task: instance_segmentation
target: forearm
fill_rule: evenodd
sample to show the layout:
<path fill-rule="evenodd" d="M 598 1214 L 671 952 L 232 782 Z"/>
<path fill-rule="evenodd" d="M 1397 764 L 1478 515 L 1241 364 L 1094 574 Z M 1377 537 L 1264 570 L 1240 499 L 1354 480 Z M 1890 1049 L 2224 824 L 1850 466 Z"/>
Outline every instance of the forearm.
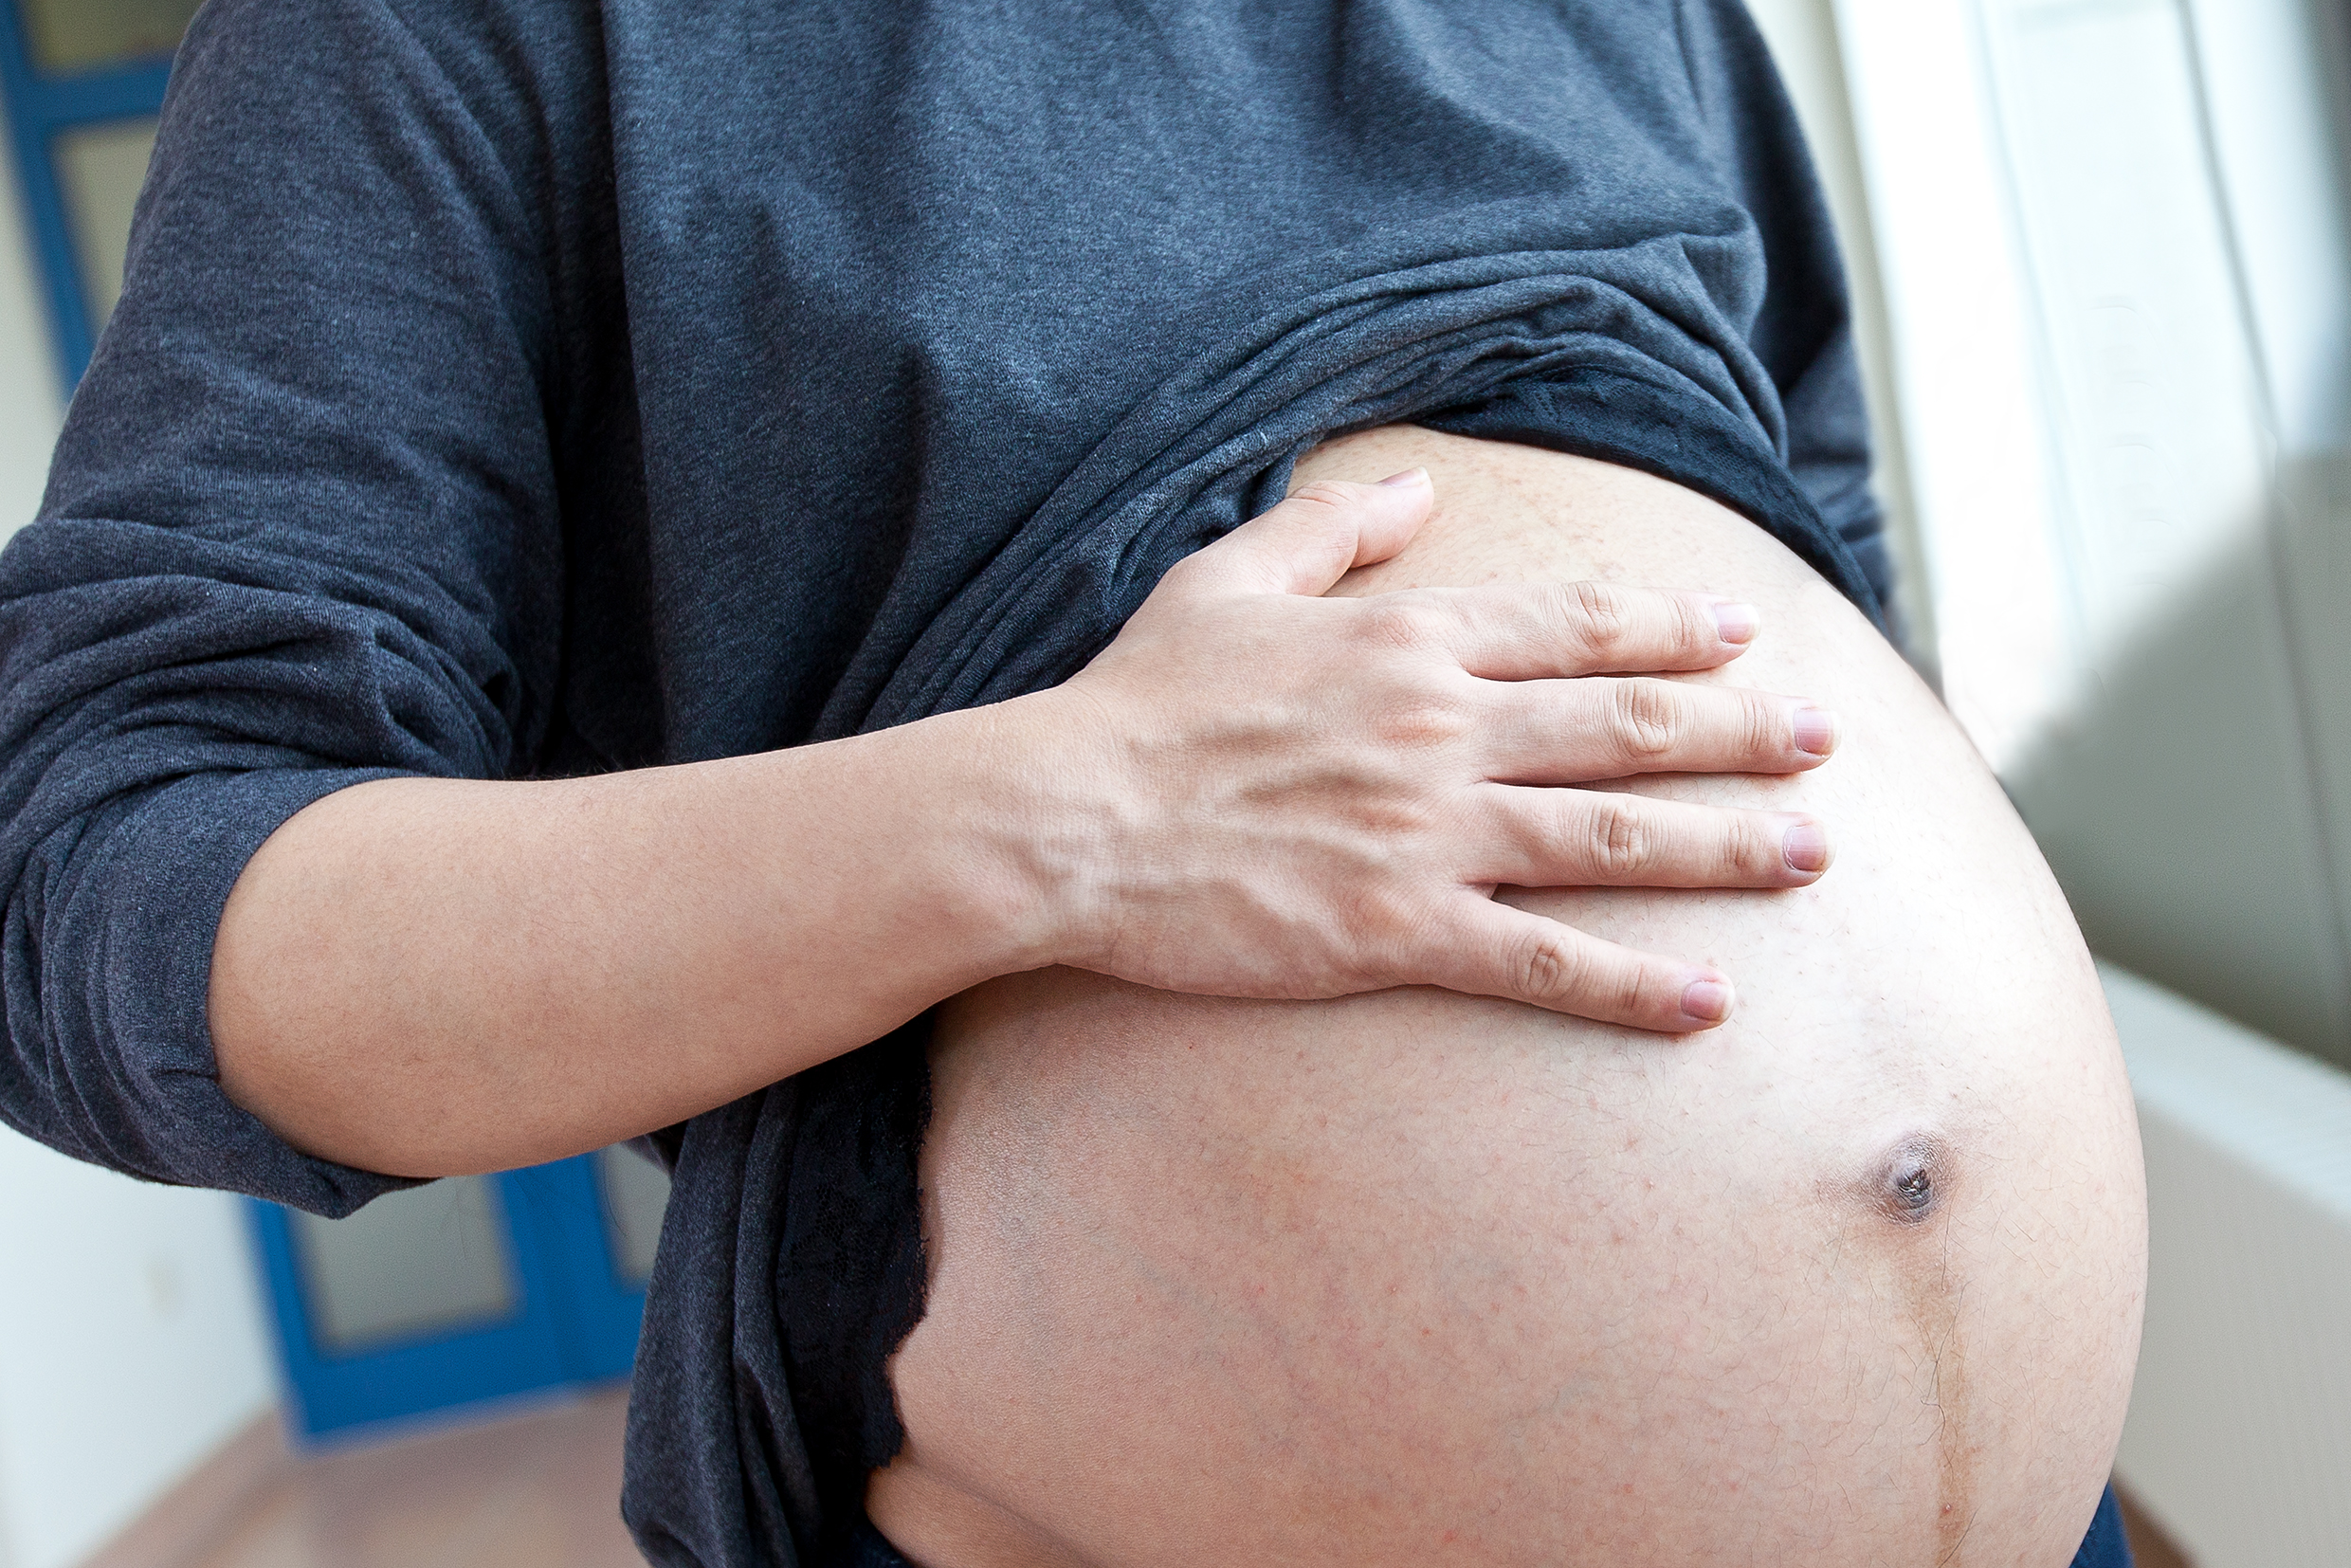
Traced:
<path fill-rule="evenodd" d="M 1293 498 L 1174 569 L 1100 658 L 1055 690 L 857 738 L 757 757 L 559 783 L 374 782 L 330 795 L 292 817 L 259 849 L 229 897 L 214 946 L 209 1019 L 225 1089 L 300 1149 L 380 1172 L 430 1176 L 546 1159 L 671 1123 L 857 1047 L 972 984 L 1062 962 L 1173 991 L 1267 997 L 1328 996 L 1428 983 L 1675 1032 L 1712 1026 L 1731 1011 L 1729 985 L 1707 965 L 1611 946 L 1491 900 L 1495 885 L 1795 886 L 1826 868 L 1826 839 L 1800 814 L 1704 809 L 1558 787 L 1664 771 L 1799 773 L 1826 757 L 1826 717 L 1771 694 L 1587 675 L 1720 667 L 1754 637 L 1753 614 L 1694 594 L 1600 589 L 1480 590 L 1372 601 L 1320 598 L 1348 569 L 1393 556 L 1429 513 L 1429 483 L 1412 473 L 1377 486 L 1329 484 Z"/>
<path fill-rule="evenodd" d="M 254 856 L 228 902 L 213 954 L 210 1015 L 223 1083 L 230 1096 L 302 1150 L 365 1168 L 425 1176 L 558 1158 L 679 1121 L 866 1043 L 970 984 L 1052 959 L 1039 866 L 1053 850 L 1030 830 L 1084 819 L 1055 790 L 1047 697 L 928 720 L 871 736 L 758 756 L 566 781 L 383 780 L 333 794 L 289 820 Z"/>

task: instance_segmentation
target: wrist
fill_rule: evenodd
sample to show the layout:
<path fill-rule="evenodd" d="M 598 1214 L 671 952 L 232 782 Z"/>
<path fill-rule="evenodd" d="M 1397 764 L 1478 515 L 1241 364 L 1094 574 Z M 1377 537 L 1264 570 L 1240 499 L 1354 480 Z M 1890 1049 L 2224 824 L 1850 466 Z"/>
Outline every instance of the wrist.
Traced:
<path fill-rule="evenodd" d="M 967 825 L 966 884 L 999 933 L 1001 974 L 1062 964 L 1089 967 L 1116 929 L 1116 873 L 1121 822 L 1131 813 L 1132 793 L 1118 787 L 1123 771 L 1116 728 L 1103 705 L 1081 690 L 1062 686 L 970 712 L 980 741 L 966 752 L 976 769 L 962 794 L 972 805 Z"/>

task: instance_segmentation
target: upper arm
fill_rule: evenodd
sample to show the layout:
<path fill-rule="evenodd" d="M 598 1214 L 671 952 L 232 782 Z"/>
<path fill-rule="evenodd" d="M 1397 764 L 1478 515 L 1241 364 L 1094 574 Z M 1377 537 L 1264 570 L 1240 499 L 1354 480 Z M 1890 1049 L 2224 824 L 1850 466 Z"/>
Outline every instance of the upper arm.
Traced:
<path fill-rule="evenodd" d="M 100 599 L 120 601 L 116 584 L 162 576 L 204 582 L 214 604 L 247 604 L 257 593 L 300 593 L 326 618 L 375 622 L 390 646 L 482 692 L 461 771 L 496 769 L 544 697 L 560 550 L 554 467 L 543 408 L 552 309 L 539 234 L 551 216 L 525 200 L 501 146 L 422 39 L 379 0 L 298 6 L 280 0 L 224 0 L 200 14 L 177 64 L 129 250 L 122 299 L 69 412 L 40 518 L 20 553 L 40 558 L 45 589 L 79 575 Z"/>
<path fill-rule="evenodd" d="M 280 823 L 325 792 L 389 772 L 496 776 L 546 727 L 560 642 L 563 535 L 545 388 L 556 372 L 548 206 L 532 172 L 547 154 L 451 80 L 463 27 L 429 41 L 381 0 L 215 0 L 196 21 L 176 65 L 118 308 L 70 410 L 41 514 L 0 556 L 0 891 L 4 891 L 8 1056 L 0 1059 L 0 1118 L 69 1152 L 160 1179 L 215 1182 L 332 1209 L 367 1194 L 368 1180 L 296 1158 L 218 1095 L 204 1016 L 205 976 L 220 907 L 246 858 Z"/>

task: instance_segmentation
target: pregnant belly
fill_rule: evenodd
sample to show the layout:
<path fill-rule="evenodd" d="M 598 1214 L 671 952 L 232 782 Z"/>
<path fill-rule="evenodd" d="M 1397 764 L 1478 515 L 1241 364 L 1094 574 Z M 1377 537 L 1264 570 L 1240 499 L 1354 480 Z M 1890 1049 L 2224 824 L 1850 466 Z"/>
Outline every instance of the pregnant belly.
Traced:
<path fill-rule="evenodd" d="M 2144 1261 L 2142 1188 L 2130 1100 L 2094 975 L 2059 894 L 1996 787 L 1931 698 L 1853 611 L 1759 528 L 1684 490 L 1626 470 L 1522 448 L 1391 429 L 1330 444 L 1300 474 L 1370 479 L 1420 461 L 1435 474 L 1441 512 L 1403 557 L 1350 579 L 1344 593 L 1434 583 L 1601 577 L 1713 589 L 1760 605 L 1764 637 L 1724 678 L 1817 698 L 1841 713 L 1845 743 L 1832 766 L 1794 780 L 1647 779 L 1648 792 L 1815 811 L 1837 835 L 1838 865 L 1816 887 L 1778 895 L 1530 891 L 1509 897 L 1603 936 L 1722 965 L 1742 998 L 1728 1026 L 1686 1040 L 1642 1035 L 1486 1000 L 1416 989 L 1314 1004 L 1265 1004 L 1176 996 L 1062 970 L 999 979 L 945 1009 L 934 1048 L 936 1115 L 924 1155 L 931 1306 L 891 1369 L 910 1442 L 868 1493 L 875 1522 L 923 1568 L 1027 1564 L 2064 1564 L 2080 1540 L 2114 1453 L 2136 1352 Z"/>

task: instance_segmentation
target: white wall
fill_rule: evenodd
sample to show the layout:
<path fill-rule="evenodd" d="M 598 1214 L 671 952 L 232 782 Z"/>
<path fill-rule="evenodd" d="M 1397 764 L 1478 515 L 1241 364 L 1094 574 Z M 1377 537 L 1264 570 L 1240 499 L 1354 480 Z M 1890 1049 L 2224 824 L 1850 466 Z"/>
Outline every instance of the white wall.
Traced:
<path fill-rule="evenodd" d="M 10 1133 L 0 1130 L 0 1568 L 69 1568 L 276 1398 L 261 1310 L 236 1202 L 220 1194 L 154 1188 L 66 1160 Z M 0 180 L 0 536 L 12 531 L 35 513 L 61 414 L 57 377 L 11 165 Z"/>
<path fill-rule="evenodd" d="M 0 1134 L 0 1528 L 8 1568 L 70 1568 L 276 1399 L 241 1213 L 223 1194 L 150 1187 L 63 1158 L 12 1135 Z"/>
<path fill-rule="evenodd" d="M 2351 1077 L 2277 1046 L 2134 976 L 2107 966 L 2101 971 L 2133 1083 L 2146 1158 L 2151 1231 L 2147 1307 L 2140 1370 L 2116 1467 L 2128 1487 L 2199 1568 L 2341 1568 L 2351 1561 L 2351 1341 L 2341 1330 L 2351 1291 Z"/>
<path fill-rule="evenodd" d="M 2351 1064 L 2351 971 L 2342 941 L 2351 814 L 2351 666 L 2334 629 L 2351 584 L 2340 481 L 2346 270 L 2338 187 L 2307 0 L 2234 0 L 2212 13 L 2188 0 L 1833 0 L 1894 339 L 1896 389 L 1932 582 L 1945 697 L 2007 783 L 2099 952 L 2298 1046 Z"/>

